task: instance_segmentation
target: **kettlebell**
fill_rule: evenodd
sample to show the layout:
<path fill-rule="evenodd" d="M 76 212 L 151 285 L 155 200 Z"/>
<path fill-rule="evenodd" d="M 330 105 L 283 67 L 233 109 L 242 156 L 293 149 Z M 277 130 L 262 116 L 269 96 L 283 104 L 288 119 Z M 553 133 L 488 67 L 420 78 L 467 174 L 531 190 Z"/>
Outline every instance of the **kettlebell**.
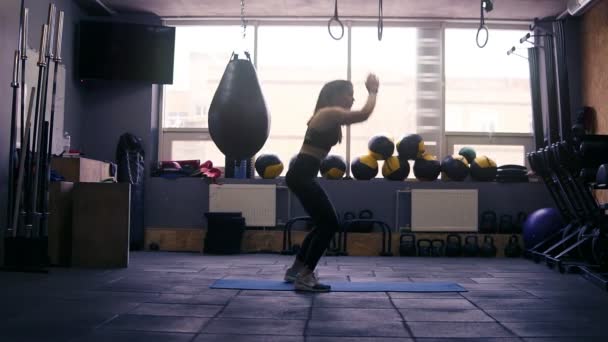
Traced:
<path fill-rule="evenodd" d="M 525 221 L 527 217 L 527 214 L 524 212 L 519 212 L 516 219 L 515 224 L 514 224 L 512 233 L 519 234 L 521 234 L 523 230 L 523 226 Z"/>
<path fill-rule="evenodd" d="M 519 258 L 522 254 L 522 249 L 517 235 L 512 235 L 509 240 L 508 244 L 505 248 L 504 253 L 506 257 L 515 258 Z"/>
<path fill-rule="evenodd" d="M 349 221 L 355 219 L 356 217 L 355 213 L 351 212 L 352 211 L 348 211 L 344 213 L 343 218 L 344 221 Z"/>
<path fill-rule="evenodd" d="M 495 212 L 490 210 L 486 211 L 484 211 L 481 215 L 480 223 L 479 228 L 479 232 L 484 233 L 493 233 L 497 231 L 497 216 Z"/>
<path fill-rule="evenodd" d="M 373 213 L 372 211 L 368 209 L 364 209 L 359 212 L 359 219 L 372 219 L 373 217 Z"/>
<path fill-rule="evenodd" d="M 350 227 L 350 231 L 353 232 L 365 233 L 373 231 L 374 224 L 370 222 L 358 221 L 355 218 L 355 221 L 351 223 Z M 368 220 L 373 218 L 373 212 L 368 209 L 364 209 L 359 212 L 358 219 L 363 220 Z"/>
<path fill-rule="evenodd" d="M 499 233 L 504 234 L 510 234 L 514 232 L 513 223 L 513 219 L 511 215 L 505 214 L 501 215 L 499 225 Z"/>
<path fill-rule="evenodd" d="M 151 242 L 149 245 L 149 249 L 153 251 L 158 251 L 160 248 L 159 244 L 155 242 Z"/>
<path fill-rule="evenodd" d="M 484 241 L 480 249 L 480 252 L 481 256 L 486 257 L 495 257 L 497 253 L 497 250 L 494 244 L 494 241 L 492 236 L 487 235 L 485 236 L 484 237 Z"/>
<path fill-rule="evenodd" d="M 403 233 L 400 237 L 400 241 L 399 250 L 400 256 L 416 256 L 416 239 L 414 234 L 408 233 Z"/>
<path fill-rule="evenodd" d="M 474 257 L 478 255 L 479 251 L 478 241 L 478 237 L 475 235 L 470 235 L 465 238 L 465 240 L 463 250 L 463 255 L 469 257 Z"/>
<path fill-rule="evenodd" d="M 459 234 L 450 234 L 446 236 L 446 240 L 445 255 L 449 257 L 456 257 L 461 255 L 462 251 L 462 240 Z"/>
<path fill-rule="evenodd" d="M 427 257 L 431 255 L 432 241 L 428 239 L 419 239 L 417 243 L 418 251 L 418 255 L 422 257 Z"/>
<path fill-rule="evenodd" d="M 437 239 L 433 239 L 431 243 L 431 256 L 436 257 L 438 257 L 443 256 L 444 252 L 444 248 L 445 244 L 443 240 Z"/>

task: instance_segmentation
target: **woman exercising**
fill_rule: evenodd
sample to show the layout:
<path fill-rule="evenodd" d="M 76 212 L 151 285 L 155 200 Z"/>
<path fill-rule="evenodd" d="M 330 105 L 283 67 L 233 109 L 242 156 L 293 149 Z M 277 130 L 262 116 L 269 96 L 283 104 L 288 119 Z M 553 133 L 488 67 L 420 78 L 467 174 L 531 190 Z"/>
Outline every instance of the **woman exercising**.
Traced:
<path fill-rule="evenodd" d="M 326 193 L 317 182 L 317 175 L 319 171 L 321 161 L 326 157 L 333 146 L 340 142 L 342 137 L 341 126 L 365 121 L 369 118 L 375 106 L 379 83 L 378 78 L 373 74 L 369 74 L 364 84 L 369 92 L 367 101 L 360 111 L 350 111 L 354 101 L 352 82 L 344 80 L 335 80 L 324 85 L 319 95 L 313 115 L 309 121 L 303 144 L 300 151 L 285 177 L 287 185 L 300 201 L 304 208 L 315 224 L 315 228 L 306 236 L 292 266 L 286 272 L 284 281 L 295 282 L 295 289 L 304 291 L 327 292 L 331 290 L 330 286 L 319 283 L 314 272 L 319 260 L 329 245 L 340 224 L 334 208 Z"/>

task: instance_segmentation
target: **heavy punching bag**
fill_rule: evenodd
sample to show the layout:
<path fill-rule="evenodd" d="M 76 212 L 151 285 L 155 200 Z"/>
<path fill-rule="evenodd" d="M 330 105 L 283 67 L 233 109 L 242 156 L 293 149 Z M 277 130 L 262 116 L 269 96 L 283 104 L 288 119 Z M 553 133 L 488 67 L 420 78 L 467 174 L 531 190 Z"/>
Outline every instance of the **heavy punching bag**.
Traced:
<path fill-rule="evenodd" d="M 210 135 L 215 144 L 227 159 L 240 160 L 250 159 L 262 148 L 268 138 L 270 126 L 270 118 L 257 76 L 256 71 L 251 61 L 249 53 L 245 52 L 247 59 L 240 59 L 238 54 L 233 53 L 227 66 L 210 105 L 208 117 L 208 126 Z"/>

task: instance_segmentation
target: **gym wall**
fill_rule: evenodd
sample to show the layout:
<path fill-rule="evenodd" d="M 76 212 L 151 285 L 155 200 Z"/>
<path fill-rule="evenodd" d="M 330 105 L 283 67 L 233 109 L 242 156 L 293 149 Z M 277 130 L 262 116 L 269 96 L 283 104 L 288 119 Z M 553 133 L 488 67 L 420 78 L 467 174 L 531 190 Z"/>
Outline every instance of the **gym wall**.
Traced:
<path fill-rule="evenodd" d="M 606 102 L 608 89 L 608 66 L 606 63 L 606 56 L 608 56 L 608 1 L 604 0 L 599 2 L 586 13 L 583 16 L 581 33 L 582 79 L 583 105 L 594 107 L 597 113 L 597 121 L 596 134 L 608 134 L 608 102 Z M 608 201 L 608 195 L 604 193 L 598 193 L 598 200 L 604 202 Z"/>
<path fill-rule="evenodd" d="M 145 222 L 146 228 L 206 228 L 207 224 L 203 214 L 209 209 L 209 187 L 206 182 L 195 178 L 183 178 L 172 180 L 161 178 L 148 178 L 146 185 L 146 204 Z M 530 183 L 460 182 L 436 182 L 414 182 L 407 184 L 416 189 L 478 189 L 478 207 L 480 213 L 486 210 L 494 210 L 498 215 L 505 214 L 515 215 L 520 211 L 531 212 L 540 208 L 554 206 L 544 184 L 539 182 Z M 342 214 L 346 211 L 358 212 L 363 209 L 372 209 L 375 218 L 385 221 L 394 229 L 395 215 L 395 191 L 405 188 L 405 183 L 378 179 L 370 181 L 345 181 L 319 180 L 334 202 L 337 212 Z M 287 191 L 280 189 L 277 193 L 277 220 L 285 222 L 287 218 Z M 409 201 L 406 195 L 399 200 L 400 209 L 399 225 L 404 226 L 409 220 Z M 284 180 L 256 180 L 222 179 L 221 183 L 244 183 L 284 185 Z M 291 217 L 306 215 L 296 198 L 291 196 Z"/>
<path fill-rule="evenodd" d="M 608 56 L 608 1 L 600 1 L 584 15 L 582 24 L 581 37 L 582 59 L 582 84 L 584 104 L 595 108 L 597 112 L 597 125 L 596 129 L 598 134 L 608 134 L 608 102 L 606 101 L 608 88 L 608 64 L 606 64 L 606 56 Z"/>
<path fill-rule="evenodd" d="M 82 114 L 82 122 L 81 131 L 83 139 L 80 148 L 88 157 L 100 160 L 115 161 L 116 149 L 120 135 L 126 133 L 131 133 L 143 139 L 147 169 L 157 157 L 158 119 L 157 97 L 160 91 L 160 86 L 135 82 L 116 82 L 96 80 L 82 82 L 83 95 L 82 99 L 87 108 Z M 143 24 L 160 25 L 162 20 L 154 15 L 120 15 L 112 17 L 112 21 L 120 21 Z M 105 20 L 96 17 L 95 20 Z M 145 176 L 149 175 L 148 169 Z"/>

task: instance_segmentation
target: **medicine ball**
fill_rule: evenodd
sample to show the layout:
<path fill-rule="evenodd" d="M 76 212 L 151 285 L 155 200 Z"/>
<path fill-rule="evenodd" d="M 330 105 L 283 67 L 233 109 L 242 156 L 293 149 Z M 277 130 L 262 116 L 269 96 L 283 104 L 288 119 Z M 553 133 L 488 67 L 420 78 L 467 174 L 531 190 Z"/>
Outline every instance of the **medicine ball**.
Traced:
<path fill-rule="evenodd" d="M 541 208 L 528 215 L 522 226 L 524 243 L 526 248 L 531 248 L 542 241 L 547 237 L 564 226 L 563 220 L 558 210 L 554 208 Z"/>
<path fill-rule="evenodd" d="M 421 157 L 425 151 L 425 147 L 424 142 L 421 136 L 417 134 L 411 134 L 403 137 L 397 144 L 397 151 L 400 158 L 408 160 L 414 160 Z"/>
<path fill-rule="evenodd" d="M 416 159 L 413 168 L 415 177 L 419 180 L 424 181 L 431 181 L 436 180 L 439 175 L 441 170 L 441 166 L 439 162 L 436 157 L 428 153 L 424 153 L 421 157 Z"/>
<path fill-rule="evenodd" d="M 470 164 L 475 160 L 476 156 L 476 152 L 473 148 L 469 147 L 464 147 L 459 150 L 458 154 L 465 157 L 468 163 Z"/>
<path fill-rule="evenodd" d="M 492 181 L 496 178 L 497 172 L 497 164 L 491 159 L 486 156 L 477 156 L 471 164 L 470 169 L 470 173 L 472 178 L 478 181 Z"/>
<path fill-rule="evenodd" d="M 383 135 L 376 135 L 371 138 L 368 143 L 368 148 L 371 156 L 378 160 L 385 160 L 391 156 L 394 152 L 395 146 L 393 139 Z"/>
<path fill-rule="evenodd" d="M 340 156 L 336 155 L 329 155 L 322 160 L 320 167 L 320 171 L 323 177 L 327 179 L 342 179 L 346 170 L 346 163 L 344 159 Z"/>
<path fill-rule="evenodd" d="M 378 163 L 376 159 L 370 155 L 365 155 L 356 158 L 351 164 L 351 168 L 354 178 L 358 180 L 369 180 L 375 177 L 378 173 Z"/>
<path fill-rule="evenodd" d="M 460 155 L 455 155 L 453 156 L 448 156 L 442 160 L 441 166 L 442 176 L 442 180 L 462 181 L 466 178 L 469 173 L 469 164 L 467 160 L 464 156 Z"/>
<path fill-rule="evenodd" d="M 385 179 L 392 180 L 401 181 L 405 180 L 408 176 L 410 171 L 410 166 L 407 160 L 398 158 L 397 156 L 392 156 L 384 161 L 382 169 L 382 174 Z"/>
<path fill-rule="evenodd" d="M 276 155 L 272 154 L 260 154 L 257 158 L 255 162 L 255 168 L 259 176 L 265 179 L 272 179 L 278 177 L 282 172 L 284 168 L 283 164 L 280 159 Z"/>

